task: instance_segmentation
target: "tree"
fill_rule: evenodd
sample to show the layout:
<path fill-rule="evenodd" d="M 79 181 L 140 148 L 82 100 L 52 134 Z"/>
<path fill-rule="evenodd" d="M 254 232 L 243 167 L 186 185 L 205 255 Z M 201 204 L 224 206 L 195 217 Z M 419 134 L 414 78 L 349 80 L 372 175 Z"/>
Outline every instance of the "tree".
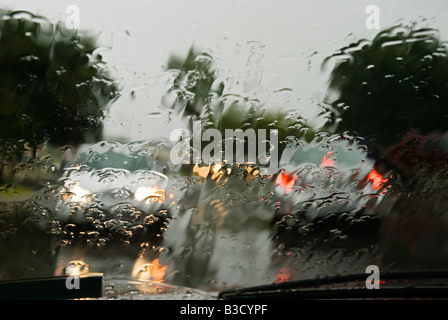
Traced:
<path fill-rule="evenodd" d="M 222 95 L 224 87 L 222 83 L 217 80 L 216 72 L 213 66 L 213 57 L 207 53 L 202 53 L 191 47 L 186 57 L 184 58 L 172 55 L 168 60 L 166 69 L 177 73 L 172 86 L 163 99 L 165 103 L 185 116 L 191 116 L 198 119 L 213 93 L 218 96 Z M 170 101 L 172 97 L 174 94 L 174 101 Z"/>
<path fill-rule="evenodd" d="M 306 138 L 310 140 L 314 137 L 314 133 L 306 123 L 305 119 L 301 117 L 299 113 L 274 110 L 269 110 L 257 99 L 242 96 L 235 94 L 224 94 L 225 87 L 218 77 L 213 58 L 210 54 L 191 48 L 185 58 L 174 56 L 170 57 L 167 64 L 167 70 L 175 72 L 176 76 L 171 87 L 162 100 L 165 106 L 176 110 L 178 114 L 191 117 L 191 120 L 201 120 L 203 130 L 212 128 L 218 129 L 224 137 L 226 129 L 255 129 L 278 129 L 279 157 L 289 141 L 287 138 Z"/>
<path fill-rule="evenodd" d="M 332 112 L 328 126 L 334 126 L 339 132 L 350 131 L 360 136 L 375 138 L 378 147 L 388 147 L 400 141 L 405 134 L 411 131 L 424 135 L 434 132 L 448 131 L 448 44 L 439 40 L 437 29 L 418 29 L 407 26 L 395 26 L 379 33 L 372 41 L 362 40 L 341 49 L 326 60 L 338 59 L 329 81 L 328 109 Z"/>
<path fill-rule="evenodd" d="M 0 138 L 2 144 L 3 161 L 10 156 L 20 159 L 26 143 L 35 154 L 38 146 L 47 142 L 59 145 L 71 144 L 76 145 L 86 141 L 101 139 L 102 121 L 105 115 L 105 107 L 118 96 L 118 88 L 100 54 L 95 51 L 97 39 L 95 35 L 67 29 L 60 24 L 52 23 L 45 18 L 25 11 L 16 11 L 1 13 L 0 24 Z"/>

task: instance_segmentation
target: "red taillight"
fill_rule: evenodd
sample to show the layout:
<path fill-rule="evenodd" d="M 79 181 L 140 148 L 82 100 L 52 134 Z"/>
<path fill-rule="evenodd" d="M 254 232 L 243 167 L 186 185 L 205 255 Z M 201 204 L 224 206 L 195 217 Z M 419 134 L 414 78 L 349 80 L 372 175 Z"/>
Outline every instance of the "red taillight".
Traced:
<path fill-rule="evenodd" d="M 288 193 L 289 193 L 294 185 L 295 181 L 295 176 L 284 171 L 282 171 L 277 177 L 275 182 L 276 184 L 277 185 L 282 187 Z"/>
<path fill-rule="evenodd" d="M 330 166 L 334 166 L 334 160 L 331 159 L 332 150 L 325 155 L 324 154 L 323 159 L 320 165 L 321 167 Z"/>
<path fill-rule="evenodd" d="M 291 274 L 288 268 L 284 267 L 281 267 L 278 272 L 275 281 L 275 283 L 279 283 L 286 282 L 290 281 L 291 275 Z"/>
<path fill-rule="evenodd" d="M 371 183 L 372 181 L 372 187 L 377 190 L 377 189 L 381 188 L 383 184 L 387 182 L 387 179 L 384 179 L 382 175 L 378 173 L 375 169 L 372 169 L 369 173 L 369 174 L 367 178 Z"/>

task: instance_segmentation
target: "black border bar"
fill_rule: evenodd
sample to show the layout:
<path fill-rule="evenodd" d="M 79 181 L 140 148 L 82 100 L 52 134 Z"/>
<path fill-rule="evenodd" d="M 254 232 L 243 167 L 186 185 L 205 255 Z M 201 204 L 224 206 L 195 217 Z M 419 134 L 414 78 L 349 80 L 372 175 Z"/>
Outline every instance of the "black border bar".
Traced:
<path fill-rule="evenodd" d="M 27 279 L 0 281 L 0 300 L 61 300 L 83 298 L 98 298 L 102 296 L 103 278 L 103 274 L 88 274 L 79 276 L 79 288 L 67 289 L 66 282 L 69 276 L 52 277 L 44 278 Z"/>

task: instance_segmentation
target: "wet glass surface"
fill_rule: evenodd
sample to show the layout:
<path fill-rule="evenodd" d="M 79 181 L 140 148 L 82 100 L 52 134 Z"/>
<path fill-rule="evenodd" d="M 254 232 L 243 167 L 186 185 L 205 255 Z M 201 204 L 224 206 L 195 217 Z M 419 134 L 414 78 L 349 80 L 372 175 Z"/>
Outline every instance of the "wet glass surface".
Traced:
<path fill-rule="evenodd" d="M 33 278 L 67 274 L 72 266 L 83 272 L 101 272 L 109 282 L 106 296 L 116 298 L 130 293 L 137 299 L 149 294 L 172 292 L 188 299 L 205 297 L 204 292 L 329 276 L 364 273 L 368 265 L 377 265 L 382 272 L 400 270 L 448 270 L 447 169 L 448 151 L 448 4 L 444 1 L 376 1 L 374 11 L 365 11 L 372 3 L 364 1 L 227 1 L 137 1 L 133 2 L 81 1 L 74 7 L 66 2 L 21 0 L 2 4 L 0 29 L 0 280 Z M 193 288 L 186 291 L 172 289 L 171 285 Z"/>

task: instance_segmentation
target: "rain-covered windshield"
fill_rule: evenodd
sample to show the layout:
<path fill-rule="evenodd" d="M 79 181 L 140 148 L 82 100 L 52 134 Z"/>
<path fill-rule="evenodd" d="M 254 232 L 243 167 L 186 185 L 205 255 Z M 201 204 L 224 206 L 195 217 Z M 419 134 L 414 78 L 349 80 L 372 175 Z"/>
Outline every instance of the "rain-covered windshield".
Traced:
<path fill-rule="evenodd" d="M 72 268 L 82 273 L 101 273 L 110 281 L 104 295 L 119 298 L 123 281 L 148 281 L 211 292 L 274 283 L 365 273 L 373 265 L 381 272 L 448 269 L 447 179 L 448 175 L 448 5 L 446 1 L 200 1 L 86 1 L 1 1 L 0 21 L 0 281 L 67 275 Z"/>

